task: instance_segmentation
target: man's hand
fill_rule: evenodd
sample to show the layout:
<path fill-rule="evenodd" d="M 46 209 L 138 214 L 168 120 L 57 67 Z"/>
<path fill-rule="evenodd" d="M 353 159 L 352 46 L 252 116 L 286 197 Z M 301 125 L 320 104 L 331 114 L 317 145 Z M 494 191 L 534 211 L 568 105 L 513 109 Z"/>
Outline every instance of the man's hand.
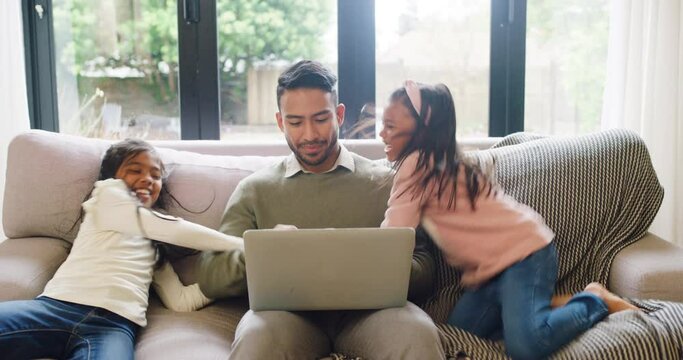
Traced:
<path fill-rule="evenodd" d="M 294 230 L 298 229 L 297 227 L 293 225 L 282 224 L 278 224 L 272 229 L 277 230 Z"/>

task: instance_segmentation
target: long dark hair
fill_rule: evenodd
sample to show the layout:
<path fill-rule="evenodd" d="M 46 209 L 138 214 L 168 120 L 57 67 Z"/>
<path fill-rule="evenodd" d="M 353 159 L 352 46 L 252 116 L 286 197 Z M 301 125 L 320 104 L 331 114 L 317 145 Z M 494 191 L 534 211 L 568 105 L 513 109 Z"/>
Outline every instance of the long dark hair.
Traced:
<path fill-rule="evenodd" d="M 450 91 L 446 85 L 442 84 L 432 85 L 418 84 L 421 97 L 421 108 L 418 113 L 412 104 L 404 86 L 396 90 L 390 96 L 390 102 L 400 102 L 407 107 L 416 123 L 416 128 L 409 142 L 399 155 L 394 165 L 394 169 L 398 169 L 412 152 L 418 152 L 418 160 L 412 175 L 418 175 L 415 182 L 408 187 L 407 191 L 414 197 L 422 197 L 429 184 L 434 183 L 439 201 L 445 193 L 449 194 L 448 209 L 454 209 L 456 205 L 456 194 L 459 171 L 464 168 L 468 198 L 474 211 L 476 199 L 483 191 L 487 190 L 487 197 L 493 189 L 492 184 L 480 168 L 464 158 L 456 140 L 456 115 L 454 101 Z"/>

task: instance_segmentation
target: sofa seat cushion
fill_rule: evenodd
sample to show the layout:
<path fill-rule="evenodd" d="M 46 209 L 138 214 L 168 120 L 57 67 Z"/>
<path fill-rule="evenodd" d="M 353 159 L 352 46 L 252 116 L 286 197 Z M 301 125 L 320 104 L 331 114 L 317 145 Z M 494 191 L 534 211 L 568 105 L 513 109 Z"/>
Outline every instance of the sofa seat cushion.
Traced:
<path fill-rule="evenodd" d="M 0 283 L 0 301 L 33 299 L 42 292 L 46 283 L 51 279 L 58 268 L 67 257 L 70 243 L 60 239 L 40 237 L 8 239 L 0 243 Z"/>
<path fill-rule="evenodd" d="M 138 334 L 135 354 L 135 358 L 140 360 L 151 359 L 181 360 L 188 359 L 224 359 L 228 358 L 236 327 L 243 314 L 248 310 L 248 303 L 246 299 L 234 299 L 227 301 L 216 302 L 198 311 L 184 313 L 174 312 L 165 308 L 154 295 L 150 300 L 150 304 L 147 315 L 148 321 L 148 326 L 140 330 Z"/>

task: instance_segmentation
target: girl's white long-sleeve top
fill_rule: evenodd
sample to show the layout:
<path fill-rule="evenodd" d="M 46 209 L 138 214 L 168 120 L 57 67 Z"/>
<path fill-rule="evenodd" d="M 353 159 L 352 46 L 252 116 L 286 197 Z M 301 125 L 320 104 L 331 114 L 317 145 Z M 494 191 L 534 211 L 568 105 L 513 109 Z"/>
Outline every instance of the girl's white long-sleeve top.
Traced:
<path fill-rule="evenodd" d="M 228 251 L 243 247 L 243 240 L 182 219 L 160 214 L 141 206 L 122 180 L 109 179 L 96 182 L 91 198 L 82 204 L 85 214 L 80 229 L 69 255 L 46 286 L 41 295 L 64 301 L 105 308 L 141 326 L 146 326 L 146 312 L 156 255 L 151 239 L 185 247 L 203 250 Z"/>

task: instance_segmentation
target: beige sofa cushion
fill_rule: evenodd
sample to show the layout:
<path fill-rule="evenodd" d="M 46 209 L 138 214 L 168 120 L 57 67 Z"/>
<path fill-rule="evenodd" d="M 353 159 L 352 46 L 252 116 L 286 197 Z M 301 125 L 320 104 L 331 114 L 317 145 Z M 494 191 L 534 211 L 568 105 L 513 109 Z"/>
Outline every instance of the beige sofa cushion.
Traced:
<path fill-rule="evenodd" d="M 66 258 L 71 244 L 63 240 L 48 238 L 24 238 L 20 239 L 8 239 L 0 244 L 0 293 L 0 301 L 32 299 L 42 292 L 47 281 L 52 278 L 57 269 Z"/>
<path fill-rule="evenodd" d="M 613 261 L 609 277 L 609 289 L 624 297 L 643 299 L 653 299 L 683 302 L 683 252 L 683 248 L 660 238 L 652 233 L 647 233 L 643 238 L 619 252 Z"/>
<path fill-rule="evenodd" d="M 237 324 L 248 308 L 247 299 L 237 299 L 215 303 L 199 311 L 186 313 L 176 313 L 164 308 L 156 298 L 151 298 L 147 316 L 149 321 L 148 326 L 140 331 L 137 340 L 135 358 L 140 360 L 153 359 L 179 360 L 190 359 L 226 359 L 229 355 Z"/>
<path fill-rule="evenodd" d="M 6 179 L 3 212 L 3 227 L 7 238 L 16 238 L 42 236 L 73 240 L 76 234 L 75 229 L 69 232 L 79 215 L 80 204 L 92 188 L 99 167 L 100 155 L 107 145 L 105 141 L 90 141 L 75 137 L 40 132 L 23 134 L 13 139 L 8 148 L 7 174 Z"/>

